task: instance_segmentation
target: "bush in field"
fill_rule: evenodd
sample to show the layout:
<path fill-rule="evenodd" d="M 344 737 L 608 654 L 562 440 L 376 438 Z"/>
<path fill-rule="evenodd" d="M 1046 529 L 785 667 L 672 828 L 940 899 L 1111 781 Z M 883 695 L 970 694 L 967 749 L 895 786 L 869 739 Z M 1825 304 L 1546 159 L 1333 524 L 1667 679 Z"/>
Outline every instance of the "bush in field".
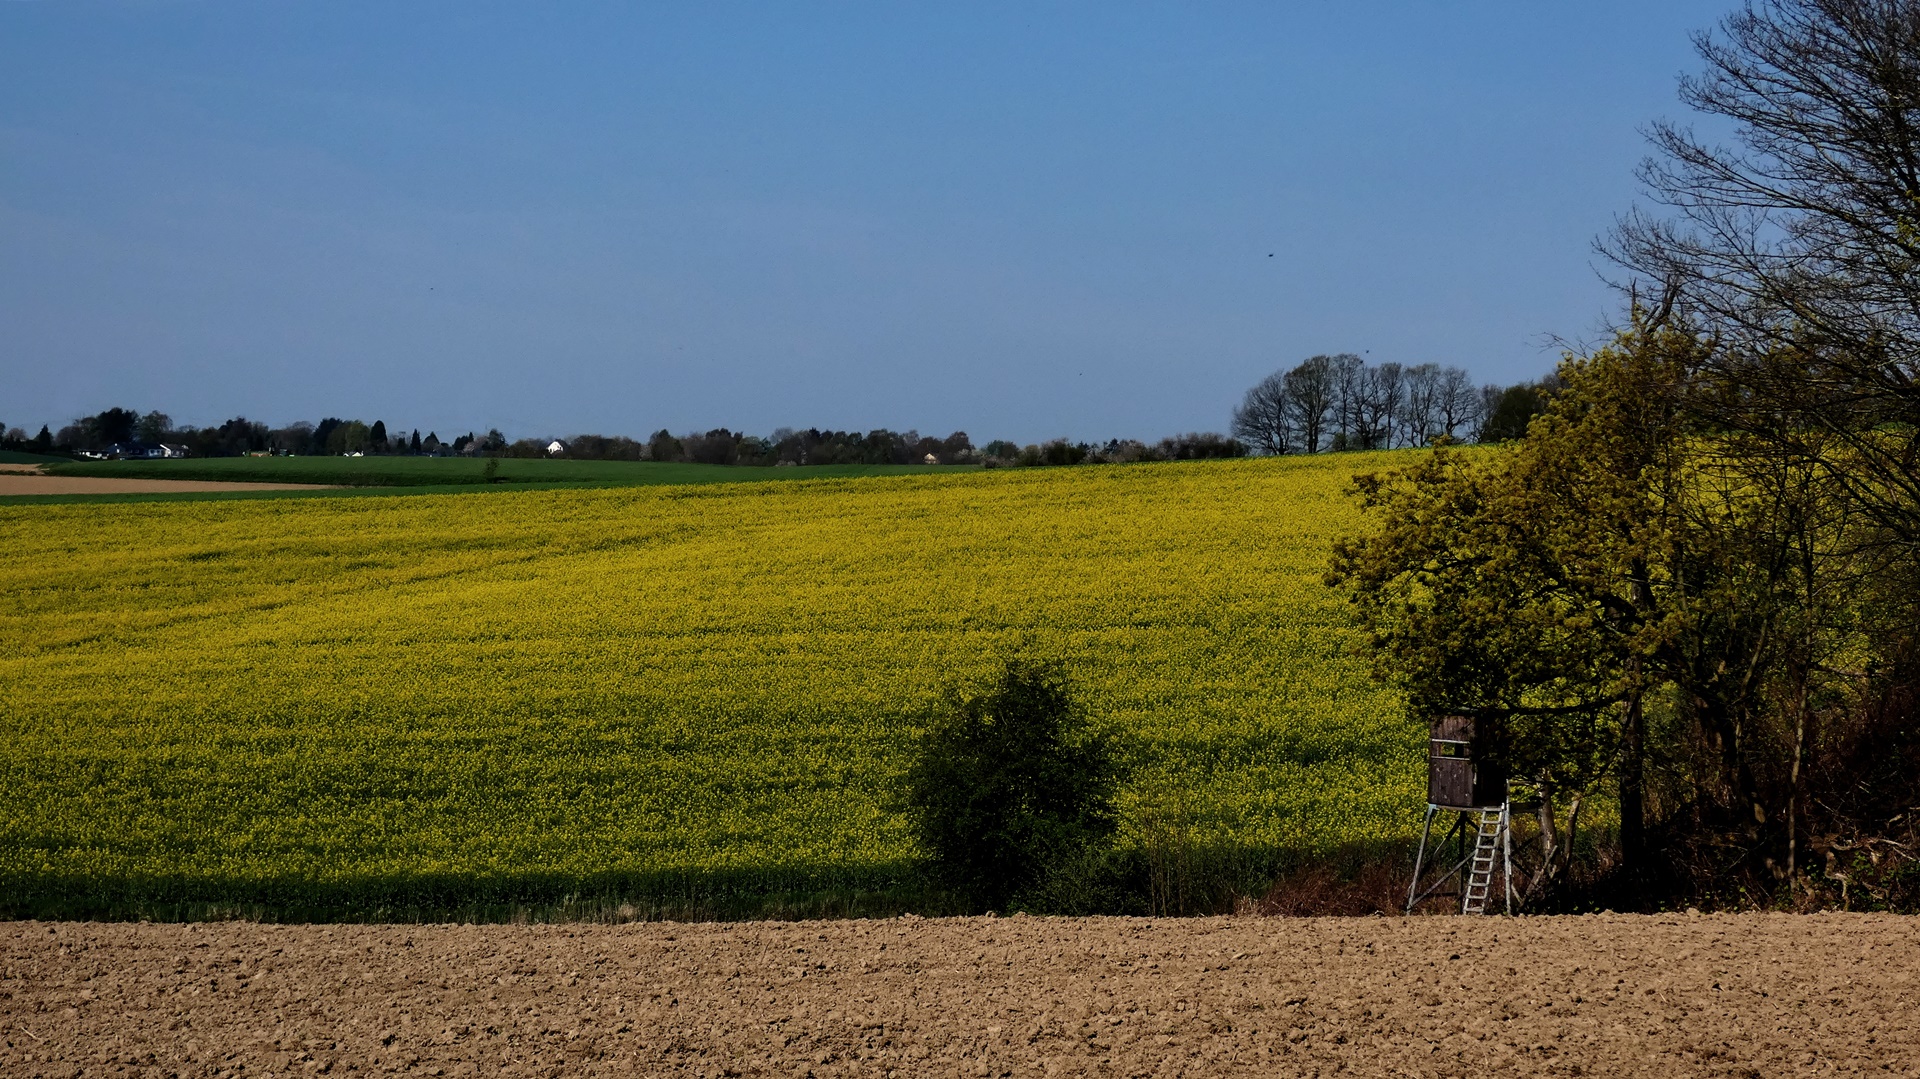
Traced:
<path fill-rule="evenodd" d="M 918 756 L 907 776 L 907 807 L 934 878 L 978 909 L 999 909 L 1044 881 L 1056 869 L 1080 862 L 1110 841 L 1116 829 L 1114 795 L 1122 774 L 1111 741 L 1088 729 L 1083 716 L 1074 708 L 1065 681 L 1047 668 L 1017 661 L 1007 664 L 985 691 L 953 701 L 920 742 Z"/>

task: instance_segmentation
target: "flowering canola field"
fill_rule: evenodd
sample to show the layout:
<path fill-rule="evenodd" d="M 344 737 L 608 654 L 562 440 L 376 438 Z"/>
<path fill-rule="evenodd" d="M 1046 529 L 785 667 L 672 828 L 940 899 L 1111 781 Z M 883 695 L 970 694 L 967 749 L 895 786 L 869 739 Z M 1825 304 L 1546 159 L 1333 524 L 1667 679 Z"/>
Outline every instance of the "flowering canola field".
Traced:
<path fill-rule="evenodd" d="M 1090 713 L 1124 733 L 1142 769 L 1127 796 L 1129 843 L 1174 820 L 1194 845 L 1255 856 L 1405 836 L 1421 803 L 1419 737 L 1354 655 L 1342 599 L 1319 583 L 1331 538 L 1357 525 L 1347 478 L 1385 458 L 1354 455 L 775 483 L 286 500 L 0 506 L 0 911 L 122 912 L 193 903 L 315 910 L 555 901 L 581 896 L 883 890 L 906 879 L 915 851 L 891 799 L 911 738 L 943 694 L 1018 651 L 1062 661 Z"/>

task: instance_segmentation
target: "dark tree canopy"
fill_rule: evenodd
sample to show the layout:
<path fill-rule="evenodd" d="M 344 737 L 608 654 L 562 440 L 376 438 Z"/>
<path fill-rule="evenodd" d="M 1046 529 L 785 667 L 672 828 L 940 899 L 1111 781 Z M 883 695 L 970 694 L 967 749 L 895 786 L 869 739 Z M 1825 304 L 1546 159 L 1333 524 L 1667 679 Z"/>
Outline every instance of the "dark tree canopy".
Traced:
<path fill-rule="evenodd" d="M 1122 774 L 1111 744 L 1089 728 L 1074 706 L 1063 678 L 1046 668 L 1014 661 L 982 692 L 953 700 L 924 737 L 907 776 L 907 808 L 935 878 L 979 909 L 1002 909 L 1019 894 L 1042 883 L 1049 871 L 1111 838 L 1117 825 L 1114 797 Z"/>
<path fill-rule="evenodd" d="M 1502 442 L 1525 437 L 1531 420 L 1544 411 L 1549 391 L 1540 384 L 1522 383 L 1507 387 L 1496 394 L 1489 395 L 1490 406 L 1482 422 L 1478 440 L 1485 442 Z"/>

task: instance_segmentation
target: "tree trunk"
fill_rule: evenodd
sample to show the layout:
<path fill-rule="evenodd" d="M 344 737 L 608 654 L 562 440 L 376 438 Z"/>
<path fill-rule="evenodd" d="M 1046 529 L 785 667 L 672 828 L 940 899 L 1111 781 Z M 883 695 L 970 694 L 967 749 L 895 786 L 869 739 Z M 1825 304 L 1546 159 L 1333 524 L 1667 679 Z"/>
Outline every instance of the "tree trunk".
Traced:
<path fill-rule="evenodd" d="M 1643 658 L 1634 654 L 1627 661 L 1628 695 L 1622 730 L 1621 767 L 1619 786 L 1621 855 L 1623 869 L 1629 877 L 1644 873 L 1646 860 L 1644 772 L 1645 766 L 1645 740 Z M 1643 560 L 1636 558 L 1631 572 L 1633 603 L 1642 618 L 1650 617 L 1655 607 L 1649 572 Z"/>
<path fill-rule="evenodd" d="M 1630 661 L 1634 682 L 1629 695 L 1622 730 L 1622 752 L 1619 785 L 1621 853 L 1623 867 L 1630 875 L 1643 871 L 1645 863 L 1644 745 L 1644 715 L 1641 689 L 1638 683 L 1640 661 L 1637 657 Z"/>
<path fill-rule="evenodd" d="M 1791 769 L 1786 820 L 1787 856 L 1787 879 L 1790 898 L 1797 871 L 1797 856 L 1801 783 L 1805 747 L 1807 742 L 1810 713 L 1805 673 L 1802 671 L 1799 691 L 1800 705 L 1796 719 L 1795 741 Z"/>
<path fill-rule="evenodd" d="M 1583 792 L 1576 791 L 1572 797 L 1568 819 L 1567 838 L 1563 847 L 1562 866 L 1571 879 L 1571 862 L 1575 852 L 1578 822 L 1584 799 Z"/>
<path fill-rule="evenodd" d="M 1523 908 L 1547 887 L 1556 874 L 1558 850 L 1557 833 L 1552 797 L 1552 789 L 1547 777 L 1543 775 L 1536 780 L 1540 798 L 1536 813 L 1540 830 L 1539 843 L 1541 859 L 1539 872 L 1530 877 L 1521 900 Z"/>
<path fill-rule="evenodd" d="M 1542 858 L 1543 873 L 1549 873 L 1557 850 L 1557 839 L 1551 786 L 1543 775 L 1537 782 L 1540 798 L 1537 814 L 1540 830 L 1540 846 Z"/>

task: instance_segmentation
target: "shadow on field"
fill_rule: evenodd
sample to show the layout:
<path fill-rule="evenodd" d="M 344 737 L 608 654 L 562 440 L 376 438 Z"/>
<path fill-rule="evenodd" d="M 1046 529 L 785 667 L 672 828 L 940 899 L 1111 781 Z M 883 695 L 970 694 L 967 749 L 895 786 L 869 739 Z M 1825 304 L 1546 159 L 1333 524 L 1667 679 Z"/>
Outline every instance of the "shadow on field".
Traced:
<path fill-rule="evenodd" d="M 901 861 L 858 868 L 829 865 L 694 871 L 609 872 L 587 876 L 532 872 L 489 876 L 427 873 L 351 879 L 142 877 L 17 872 L 0 876 L 0 920 L 194 921 L 243 920 L 277 923 L 531 923 L 669 921 L 734 921 L 943 916 L 986 913 L 933 883 L 919 861 Z M 1355 917 L 1403 914 L 1413 863 L 1411 841 L 1380 841 L 1309 850 L 1153 842 L 1137 846 L 1104 852 L 1062 867 L 999 912 L 1044 915 Z M 1617 864 L 1617 836 L 1597 827 L 1583 841 L 1569 878 L 1527 903 L 1528 913 L 1651 912 L 1694 906 L 1712 910 L 1837 909 L 1915 911 L 1920 890 L 1903 876 L 1890 881 L 1862 876 L 1819 878 L 1835 895 L 1809 891 L 1796 906 L 1772 902 L 1756 887 L 1744 892 L 1708 892 L 1664 861 L 1630 877 Z M 1459 896 L 1450 889 L 1425 901 L 1416 915 L 1457 912 Z M 1852 895 L 1836 890 L 1852 881 Z"/>
<path fill-rule="evenodd" d="M 759 920 L 978 914 L 930 882 L 917 862 L 902 862 L 854 869 L 835 866 L 641 873 L 613 872 L 586 877 L 535 873 L 489 876 L 429 874 L 353 879 L 214 879 L 188 876 L 117 879 L 83 875 L 17 874 L 0 881 L 0 919 L 192 921 L 234 919 L 274 922 L 585 922 Z M 1405 843 L 1375 843 L 1317 852 L 1238 848 L 1154 848 L 1111 852 L 1088 863 L 1066 867 L 1011 908 L 1037 914 L 1183 916 L 1252 913 L 1305 916 L 1398 913 L 1411 865 L 1411 850 Z"/>
<path fill-rule="evenodd" d="M 114 879 L 89 876 L 19 875 L 0 881 L 0 918 L 185 921 L 235 919 L 275 922 L 470 922 L 480 923 L 678 920 L 743 920 L 890 916 L 903 913 L 949 913 L 913 864 L 899 864 L 852 870 L 842 867 L 605 873 L 585 876 L 531 872 L 499 875 L 426 874 L 331 880 L 275 878 L 242 880 L 184 876 Z"/>

